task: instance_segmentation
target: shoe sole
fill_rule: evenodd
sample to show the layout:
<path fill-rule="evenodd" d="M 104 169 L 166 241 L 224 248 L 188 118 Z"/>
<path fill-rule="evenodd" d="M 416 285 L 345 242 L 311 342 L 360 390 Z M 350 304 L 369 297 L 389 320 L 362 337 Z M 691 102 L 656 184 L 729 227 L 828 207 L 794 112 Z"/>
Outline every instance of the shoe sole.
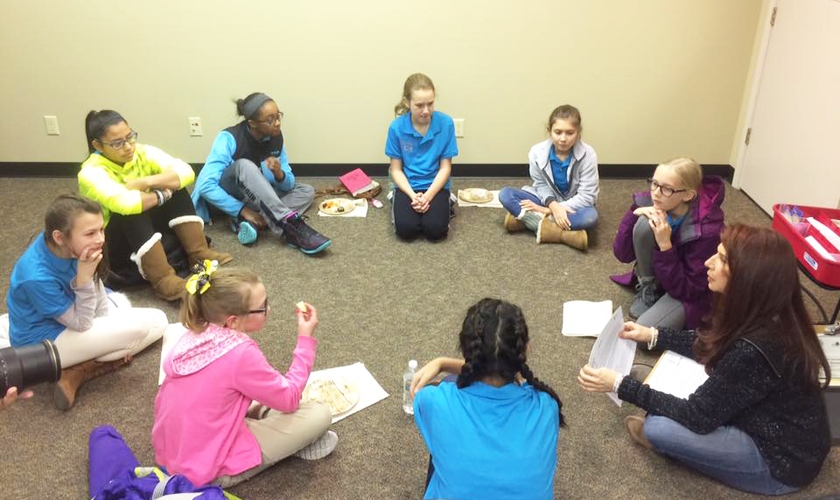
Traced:
<path fill-rule="evenodd" d="M 322 251 L 331 246 L 332 243 L 330 239 L 321 245 L 313 249 L 306 249 L 302 248 L 288 242 L 288 246 L 295 248 L 308 255 L 316 254 Z"/>
<path fill-rule="evenodd" d="M 242 222 L 244 223 L 240 223 L 240 228 L 237 234 L 237 238 L 240 243 L 247 246 L 252 244 L 256 242 L 258 237 L 258 233 L 251 225 L 246 222 Z"/>
<path fill-rule="evenodd" d="M 327 431 L 324 436 L 319 438 L 313 443 L 295 453 L 295 456 L 304 460 L 312 461 L 313 460 L 319 460 L 328 456 L 336 449 L 338 442 L 338 436 L 332 431 Z"/>

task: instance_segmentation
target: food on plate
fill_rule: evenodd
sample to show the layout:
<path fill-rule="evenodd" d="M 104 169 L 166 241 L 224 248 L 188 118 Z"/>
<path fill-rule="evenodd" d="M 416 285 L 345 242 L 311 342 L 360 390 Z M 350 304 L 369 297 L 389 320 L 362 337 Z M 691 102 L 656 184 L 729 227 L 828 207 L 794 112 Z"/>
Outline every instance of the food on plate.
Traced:
<path fill-rule="evenodd" d="M 355 385 L 344 379 L 338 379 L 324 378 L 310 381 L 303 392 L 302 401 L 313 401 L 322 403 L 328 405 L 331 411 L 333 416 L 338 415 L 347 411 L 354 407 L 359 402 L 359 393 Z"/>

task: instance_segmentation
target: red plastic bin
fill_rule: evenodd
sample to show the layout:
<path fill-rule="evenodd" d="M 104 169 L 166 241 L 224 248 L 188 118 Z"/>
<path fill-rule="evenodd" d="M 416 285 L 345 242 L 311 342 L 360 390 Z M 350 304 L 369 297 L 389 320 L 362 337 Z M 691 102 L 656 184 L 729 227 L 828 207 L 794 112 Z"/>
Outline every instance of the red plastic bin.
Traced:
<path fill-rule="evenodd" d="M 804 220 L 797 224 L 793 224 L 781 213 L 780 209 L 784 204 L 773 205 L 773 216 L 772 227 L 786 238 L 791 244 L 798 260 L 815 281 L 825 286 L 833 288 L 840 288 L 840 254 L 833 254 L 837 262 L 832 262 L 821 255 L 804 239 L 811 224 Z M 803 217 L 816 217 L 823 213 L 832 219 L 840 219 L 840 209 L 813 207 L 796 205 L 803 212 Z"/>

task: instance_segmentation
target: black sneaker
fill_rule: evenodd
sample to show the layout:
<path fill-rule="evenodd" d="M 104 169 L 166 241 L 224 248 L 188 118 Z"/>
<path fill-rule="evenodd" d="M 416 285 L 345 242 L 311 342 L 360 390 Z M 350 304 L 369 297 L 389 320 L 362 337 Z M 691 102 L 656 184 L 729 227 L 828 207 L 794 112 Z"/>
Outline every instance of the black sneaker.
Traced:
<path fill-rule="evenodd" d="M 628 312 L 629 316 L 633 319 L 637 319 L 655 304 L 663 294 L 659 289 L 658 284 L 654 277 L 648 278 L 640 278 L 636 288 L 637 292 L 631 305 Z"/>
<path fill-rule="evenodd" d="M 309 226 L 298 213 L 287 218 L 281 223 L 287 243 L 297 248 L 307 254 L 315 254 L 320 252 L 327 248 L 331 245 L 331 240 Z"/>

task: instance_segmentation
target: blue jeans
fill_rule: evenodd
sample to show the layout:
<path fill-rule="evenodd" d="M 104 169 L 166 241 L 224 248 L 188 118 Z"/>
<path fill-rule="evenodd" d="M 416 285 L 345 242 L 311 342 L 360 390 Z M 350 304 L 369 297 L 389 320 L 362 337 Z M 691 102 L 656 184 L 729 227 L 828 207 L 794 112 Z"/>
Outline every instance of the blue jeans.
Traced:
<path fill-rule="evenodd" d="M 539 197 L 525 190 L 515 188 L 505 187 L 500 192 L 499 199 L 501 203 L 513 216 L 519 217 L 521 209 L 520 202 L 524 200 L 529 200 L 541 206 L 545 206 L 542 202 Z M 585 207 L 568 214 L 572 230 L 584 229 L 588 229 L 595 226 L 598 220 L 598 214 L 595 207 Z"/>
<path fill-rule="evenodd" d="M 745 433 L 733 426 L 723 426 L 706 435 L 694 433 L 668 417 L 649 415 L 644 422 L 644 434 L 658 452 L 682 462 L 689 467 L 709 476 L 733 488 L 754 493 L 768 495 L 782 495 L 797 491 L 798 488 L 788 486 L 775 479 L 771 474 L 768 466 L 752 439 Z"/>

